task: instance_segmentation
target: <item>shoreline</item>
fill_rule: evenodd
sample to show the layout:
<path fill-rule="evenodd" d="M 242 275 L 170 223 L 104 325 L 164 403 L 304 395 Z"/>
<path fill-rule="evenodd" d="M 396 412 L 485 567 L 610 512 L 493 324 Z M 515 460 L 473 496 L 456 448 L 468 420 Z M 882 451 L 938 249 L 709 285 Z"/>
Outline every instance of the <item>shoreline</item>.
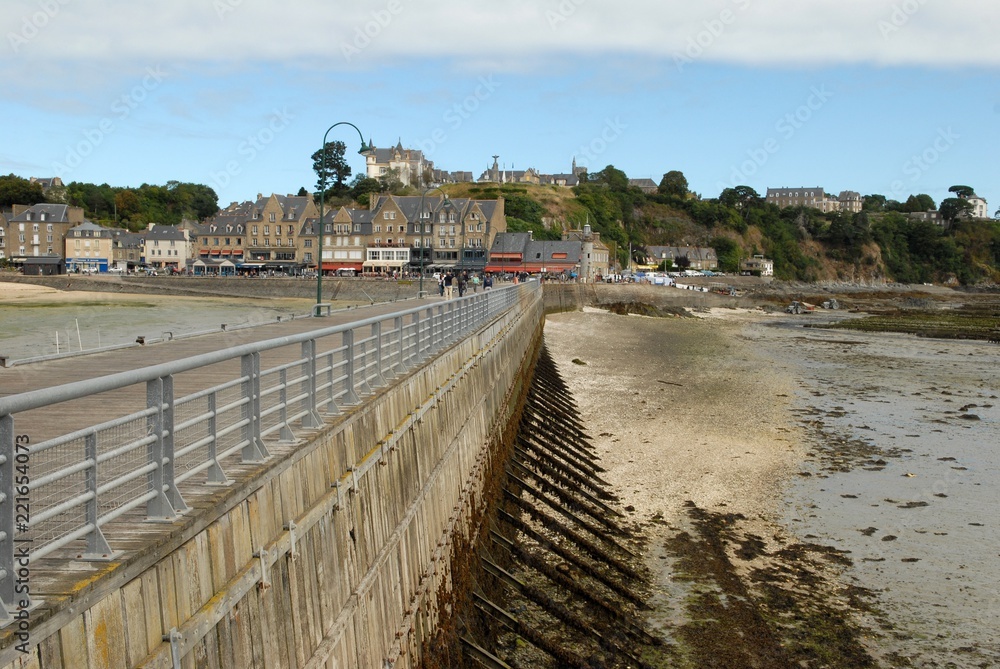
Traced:
<path fill-rule="evenodd" d="M 593 310 L 547 316 L 546 343 L 570 389 L 612 485 L 649 537 L 648 565 L 656 575 L 650 624 L 682 648 L 681 656 L 694 668 L 715 658 L 726 666 L 893 666 L 989 666 L 1000 659 L 998 637 L 987 624 L 961 626 L 979 615 L 995 621 L 1000 608 L 988 595 L 997 557 L 971 543 L 987 534 L 988 517 L 972 519 L 966 531 L 951 529 L 953 541 L 969 535 L 966 551 L 992 561 L 978 571 L 963 566 L 960 582 L 943 591 L 949 575 L 921 567 L 947 568 L 951 557 L 945 537 L 936 545 L 919 544 L 939 512 L 974 513 L 978 497 L 963 498 L 962 492 L 985 490 L 987 479 L 960 489 L 946 466 L 964 466 L 967 453 L 946 446 L 970 430 L 998 430 L 992 403 L 952 386 L 955 402 L 978 403 L 982 421 L 951 419 L 951 428 L 933 422 L 923 433 L 944 435 L 937 441 L 925 437 L 926 452 L 893 454 L 892 447 L 920 421 L 942 420 L 922 407 L 927 396 L 906 384 L 919 380 L 932 388 L 960 368 L 974 386 L 975 350 L 1000 362 L 1000 353 L 973 341 L 952 356 L 930 355 L 953 346 L 951 342 L 898 335 L 801 328 L 801 317 L 725 309 L 705 310 L 694 318 L 619 316 Z M 918 489 L 891 505 L 871 497 L 883 489 L 913 481 L 934 488 L 934 475 L 949 485 L 924 510 Z M 914 398 L 926 412 L 922 417 L 886 414 L 885 428 L 876 418 Z M 902 388 L 889 400 L 871 396 L 882 373 L 886 383 Z M 916 574 L 932 587 L 903 587 Z M 893 513 L 892 520 L 868 522 L 872 513 Z M 899 355 L 923 362 L 916 373 Z M 947 611 L 931 616 L 919 614 L 943 605 Z M 872 537 L 863 533 L 870 524 L 881 527 Z M 946 632 L 953 641 L 934 640 Z"/>

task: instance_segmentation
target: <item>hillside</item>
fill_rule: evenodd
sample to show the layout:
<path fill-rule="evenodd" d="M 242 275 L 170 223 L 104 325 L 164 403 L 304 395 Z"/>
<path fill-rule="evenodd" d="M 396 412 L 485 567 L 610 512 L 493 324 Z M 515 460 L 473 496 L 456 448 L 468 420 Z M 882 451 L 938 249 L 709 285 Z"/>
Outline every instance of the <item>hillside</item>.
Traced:
<path fill-rule="evenodd" d="M 443 188 L 452 197 L 493 198 L 503 194 L 510 231 L 531 230 L 537 239 L 557 239 L 564 228 L 578 229 L 588 222 L 609 246 L 617 249 L 619 264 L 625 264 L 630 243 L 635 248 L 657 245 L 684 246 L 711 246 L 716 250 L 722 271 L 737 271 L 739 260 L 761 252 L 775 261 L 775 274 L 778 279 L 813 282 L 817 281 L 935 283 L 971 285 L 1000 283 L 1000 221 L 959 219 L 946 227 L 931 221 L 915 219 L 898 210 L 890 210 L 874 196 L 874 205 L 856 214 L 844 212 L 825 213 L 806 207 L 778 209 L 745 185 L 726 190 L 716 199 L 702 199 L 682 189 L 683 195 L 663 193 L 647 194 L 629 186 L 626 175 L 610 166 L 574 188 L 520 184 L 515 185 L 451 184 Z"/>

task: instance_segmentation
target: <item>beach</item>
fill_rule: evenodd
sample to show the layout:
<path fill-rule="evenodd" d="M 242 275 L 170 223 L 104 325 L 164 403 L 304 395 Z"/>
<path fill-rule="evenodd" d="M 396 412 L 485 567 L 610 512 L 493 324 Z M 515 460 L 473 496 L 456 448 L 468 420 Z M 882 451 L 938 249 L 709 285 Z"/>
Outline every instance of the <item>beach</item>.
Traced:
<path fill-rule="evenodd" d="M 588 310 L 547 316 L 545 340 L 573 395 L 620 502 L 648 536 L 647 563 L 654 577 L 649 623 L 679 645 L 679 666 L 977 667 L 1000 666 L 1000 622 L 995 575 L 1000 571 L 1000 539 L 996 530 L 996 485 L 1000 480 L 999 346 L 984 343 L 801 327 L 824 317 L 775 314 L 752 310 L 705 310 L 693 318 L 624 316 Z"/>

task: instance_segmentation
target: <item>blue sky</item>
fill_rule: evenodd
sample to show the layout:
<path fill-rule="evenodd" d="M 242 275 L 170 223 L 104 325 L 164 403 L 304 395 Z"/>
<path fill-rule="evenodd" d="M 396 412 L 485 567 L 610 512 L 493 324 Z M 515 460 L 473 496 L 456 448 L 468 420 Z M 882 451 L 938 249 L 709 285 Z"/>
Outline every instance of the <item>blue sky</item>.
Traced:
<path fill-rule="evenodd" d="M 632 177 L 659 180 L 664 172 L 678 168 L 702 197 L 714 197 L 726 186 L 744 183 L 763 193 L 767 187 L 822 186 L 828 191 L 854 190 L 902 199 L 924 191 L 939 203 L 953 184 L 967 184 L 1000 209 L 1000 162 L 991 154 L 1000 139 L 1000 44 L 989 28 L 1000 24 L 1000 7 L 966 0 L 812 0 L 715 0 L 711 2 L 562 0 L 446 3 L 438 0 L 368 0 L 351 4 L 304 0 L 281 4 L 261 0 L 175 0 L 170 3 L 98 0 L 6 0 L 0 8 L 1 172 L 128 186 L 177 180 L 212 185 L 222 204 L 316 185 L 310 158 L 331 123 L 350 121 L 378 146 L 402 145 L 423 149 L 439 168 L 482 173 L 496 153 L 508 168 L 567 173 L 573 160 L 596 171 L 611 163 Z M 354 150 L 361 143 L 353 129 L 341 125 L 330 134 Z M 363 170 L 363 158 L 351 158 L 355 172 Z"/>

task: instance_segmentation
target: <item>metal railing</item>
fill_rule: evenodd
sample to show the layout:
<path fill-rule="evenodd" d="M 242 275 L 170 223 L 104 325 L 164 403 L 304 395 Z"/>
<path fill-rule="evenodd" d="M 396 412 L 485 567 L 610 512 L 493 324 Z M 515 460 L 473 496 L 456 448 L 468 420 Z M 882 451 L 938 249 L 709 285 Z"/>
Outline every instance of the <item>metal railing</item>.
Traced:
<path fill-rule="evenodd" d="M 324 425 L 324 415 L 336 415 L 342 406 L 358 404 L 362 398 L 518 305 L 540 286 L 530 282 L 300 334 L 247 344 L 139 369 L 0 398 L 0 626 L 13 621 L 13 612 L 24 607 L 22 577 L 34 562 L 59 551 L 56 556 L 98 560 L 118 557 L 101 528 L 113 522 L 170 521 L 190 508 L 178 486 L 218 486 L 230 484 L 230 472 L 245 463 L 261 463 L 270 456 L 266 442 L 295 442 L 295 429 L 315 429 Z M 88 420 L 114 416 L 93 425 Z"/>

